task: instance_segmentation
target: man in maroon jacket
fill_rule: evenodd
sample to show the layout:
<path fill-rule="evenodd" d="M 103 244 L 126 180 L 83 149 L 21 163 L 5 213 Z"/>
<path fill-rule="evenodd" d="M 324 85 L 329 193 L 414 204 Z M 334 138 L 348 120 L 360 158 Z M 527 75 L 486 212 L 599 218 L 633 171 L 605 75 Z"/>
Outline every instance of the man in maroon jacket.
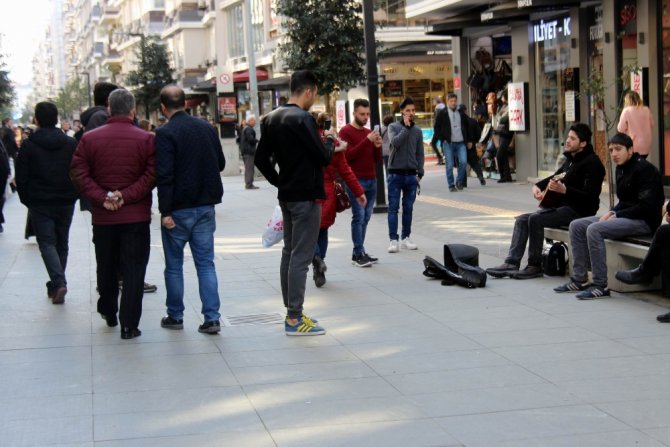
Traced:
<path fill-rule="evenodd" d="M 359 267 L 367 267 L 375 263 L 378 259 L 366 253 L 364 245 L 367 226 L 372 214 L 377 193 L 376 168 L 382 157 L 382 139 L 377 128 L 373 131 L 365 127 L 370 117 L 370 105 L 367 99 L 355 99 L 354 105 L 353 121 L 342 128 L 339 133 L 339 138 L 348 144 L 345 154 L 347 161 L 365 192 L 367 203 L 365 207 L 360 206 L 354 193 L 347 186 L 347 193 L 350 197 L 352 213 L 351 229 L 353 245 L 352 258 L 352 265 Z"/>
<path fill-rule="evenodd" d="M 144 278 L 149 255 L 152 190 L 155 180 L 155 156 L 154 135 L 134 126 L 135 104 L 133 95 L 125 89 L 117 89 L 109 95 L 109 111 L 111 116 L 105 125 L 84 134 L 73 157 L 71 176 L 83 196 L 90 200 L 92 207 L 93 241 L 95 245 L 97 268 L 97 280 L 100 296 L 97 306 L 98 311 L 110 327 L 117 326 L 117 310 L 121 324 L 121 338 L 128 339 L 140 336 L 139 321 L 141 316 Z M 118 272 L 124 277 L 120 308 L 118 301 Z"/>

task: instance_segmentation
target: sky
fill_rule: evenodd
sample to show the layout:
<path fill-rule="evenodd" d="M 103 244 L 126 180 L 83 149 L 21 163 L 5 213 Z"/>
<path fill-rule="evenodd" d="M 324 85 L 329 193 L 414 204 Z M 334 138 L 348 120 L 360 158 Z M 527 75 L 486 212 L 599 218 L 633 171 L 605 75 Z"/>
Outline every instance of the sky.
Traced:
<path fill-rule="evenodd" d="M 32 79 L 32 59 L 39 43 L 45 36 L 45 28 L 48 22 L 52 9 L 52 0 L 0 0 L 2 11 L 0 15 L 0 34 L 2 34 L 2 46 L 3 60 L 6 65 L 5 69 L 9 71 L 10 79 L 18 85 L 30 83 Z"/>

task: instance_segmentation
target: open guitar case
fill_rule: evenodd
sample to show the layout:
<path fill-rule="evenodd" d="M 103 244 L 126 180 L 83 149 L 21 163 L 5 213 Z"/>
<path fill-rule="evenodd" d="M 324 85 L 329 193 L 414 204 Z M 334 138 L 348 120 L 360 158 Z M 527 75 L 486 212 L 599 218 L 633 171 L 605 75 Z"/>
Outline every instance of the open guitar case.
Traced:
<path fill-rule="evenodd" d="M 479 250 L 475 247 L 462 244 L 444 244 L 443 252 L 444 264 L 440 263 L 430 256 L 426 256 L 423 261 L 425 269 L 423 273 L 426 277 L 442 280 L 441 284 L 446 286 L 457 285 L 468 288 L 485 287 L 487 276 L 485 271 L 479 267 Z"/>

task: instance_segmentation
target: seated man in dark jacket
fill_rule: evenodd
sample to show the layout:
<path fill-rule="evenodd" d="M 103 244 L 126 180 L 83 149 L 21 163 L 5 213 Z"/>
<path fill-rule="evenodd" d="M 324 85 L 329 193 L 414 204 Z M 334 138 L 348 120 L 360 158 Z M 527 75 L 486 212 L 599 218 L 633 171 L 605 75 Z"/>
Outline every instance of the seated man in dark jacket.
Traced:
<path fill-rule="evenodd" d="M 634 152 L 632 138 L 622 133 L 618 133 L 613 136 L 608 145 L 612 160 L 616 165 L 616 191 L 619 201 L 617 205 L 601 217 L 587 217 L 573 221 L 570 225 L 570 243 L 572 270 L 571 281 L 554 289 L 557 293 L 578 291 L 577 298 L 582 300 L 599 298 L 611 295 L 607 286 L 607 270 L 604 238 L 615 239 L 629 236 L 653 234 L 661 223 L 660 209 L 665 198 L 660 174 L 657 168 Z M 587 285 L 589 265 L 592 272 L 592 284 Z"/>
<path fill-rule="evenodd" d="M 74 138 L 69 137 L 57 128 L 58 112 L 56 105 L 50 102 L 40 102 L 35 107 L 35 118 L 38 128 L 23 144 L 16 163 L 16 183 L 21 202 L 28 207 L 40 252 L 50 279 L 46 284 L 48 297 L 52 299 L 52 304 L 62 304 L 67 290 L 65 272 L 69 249 L 69 234 L 77 193 L 69 175 L 72 158 L 77 144 Z"/>
<path fill-rule="evenodd" d="M 590 143 L 592 133 L 588 126 L 582 123 L 575 123 L 569 129 L 565 143 L 565 162 L 553 175 L 542 180 L 533 186 L 532 191 L 534 198 L 540 202 L 541 209 L 533 213 L 523 214 L 516 218 L 512 240 L 508 255 L 503 264 L 486 270 L 489 275 L 500 278 L 508 276 L 518 279 L 526 279 L 543 276 L 543 271 L 541 266 L 545 227 L 559 227 L 568 225 L 576 218 L 595 215 L 599 207 L 599 198 L 605 173 L 604 166 L 595 153 Z M 520 262 L 523 256 L 528 241 L 528 266 L 519 271 Z M 555 198 L 551 204 L 548 199 L 553 196 Z"/>

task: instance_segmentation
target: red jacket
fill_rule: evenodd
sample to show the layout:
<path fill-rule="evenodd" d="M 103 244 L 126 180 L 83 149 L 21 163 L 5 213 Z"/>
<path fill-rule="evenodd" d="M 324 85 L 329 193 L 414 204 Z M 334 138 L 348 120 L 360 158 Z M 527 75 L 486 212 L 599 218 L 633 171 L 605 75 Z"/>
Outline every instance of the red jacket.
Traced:
<path fill-rule="evenodd" d="M 134 126 L 132 121 L 129 117 L 116 116 L 110 118 L 106 124 L 83 135 L 74 154 L 71 167 L 71 177 L 81 194 L 91 201 L 92 209 L 92 223 L 98 225 L 108 225 L 147 222 L 151 220 L 152 190 L 155 183 L 155 154 L 154 135 Z M 123 207 L 115 211 L 106 210 L 103 205 L 107 192 L 120 190 L 124 201 Z"/>

